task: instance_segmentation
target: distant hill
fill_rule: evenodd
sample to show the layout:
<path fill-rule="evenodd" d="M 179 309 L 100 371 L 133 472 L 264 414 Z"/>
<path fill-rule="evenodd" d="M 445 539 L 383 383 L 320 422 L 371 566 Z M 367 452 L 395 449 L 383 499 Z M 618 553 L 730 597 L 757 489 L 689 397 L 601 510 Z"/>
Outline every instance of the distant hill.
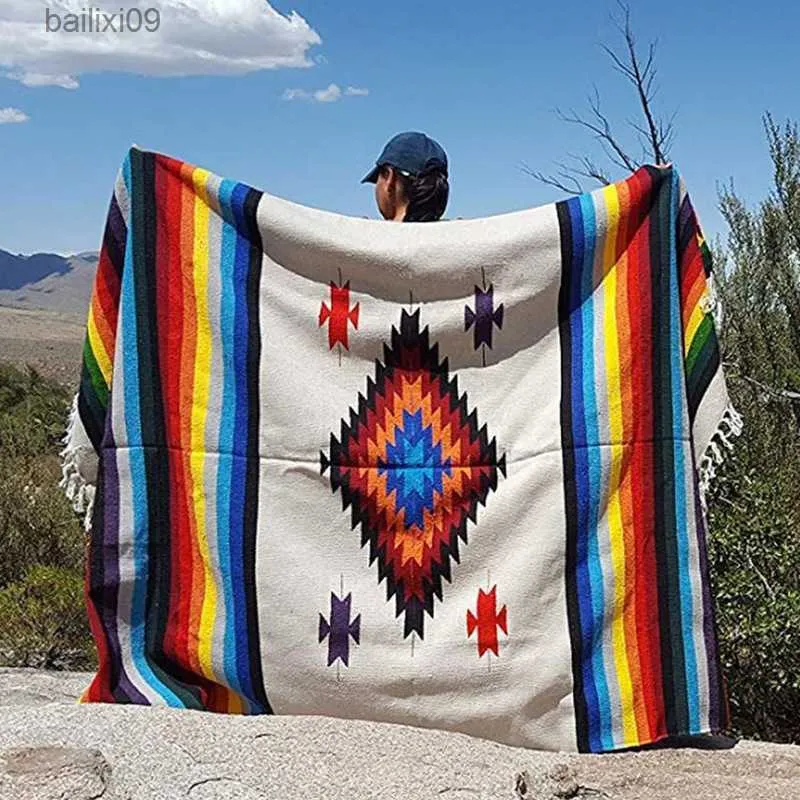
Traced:
<path fill-rule="evenodd" d="M 61 312 L 85 314 L 88 309 L 99 254 L 92 252 L 86 252 L 67 257 L 49 253 L 40 253 L 28 256 L 16 255 L 0 249 L 0 306 L 29 309 L 42 309 Z"/>

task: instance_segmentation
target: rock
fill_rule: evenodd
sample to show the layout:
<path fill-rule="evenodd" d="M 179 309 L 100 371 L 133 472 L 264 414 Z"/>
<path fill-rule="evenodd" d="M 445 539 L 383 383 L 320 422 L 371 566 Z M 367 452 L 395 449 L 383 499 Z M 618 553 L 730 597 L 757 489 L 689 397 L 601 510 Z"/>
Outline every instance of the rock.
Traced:
<path fill-rule="evenodd" d="M 459 734 L 362 721 L 307 717 L 240 717 L 173 709 L 102 705 L 76 705 L 73 698 L 87 685 L 89 675 L 65 675 L 62 679 L 56 674 L 0 670 L 0 676 L 0 795 L 2 799 L 102 797 L 106 800 L 168 800 L 187 797 L 193 800 L 283 798 L 321 799 L 401 798 L 405 800 L 477 798 L 515 800 L 594 797 L 612 800 L 785 800 L 800 798 L 800 748 L 747 742 L 726 749 L 664 748 L 599 756 L 541 752 L 513 748 Z M 76 690 L 69 705 L 63 704 L 69 688 Z M 722 744 L 709 738 L 698 741 L 703 746 Z"/>
<path fill-rule="evenodd" d="M 553 793 L 554 797 L 568 800 L 577 796 L 586 787 L 582 787 L 578 784 L 573 771 L 567 764 L 559 763 L 552 768 L 548 774 L 548 778 L 556 783 Z"/>
<path fill-rule="evenodd" d="M 105 795 L 111 768 L 98 750 L 70 747 L 44 746 L 13 749 L 0 753 L 0 796 L 22 800 L 95 800 Z"/>
<path fill-rule="evenodd" d="M 32 706 L 55 702 L 74 705 L 78 696 L 88 687 L 92 677 L 92 673 L 74 672 L 53 672 L 31 669 L 7 668 L 0 667 L 0 708 L 8 706 Z"/>

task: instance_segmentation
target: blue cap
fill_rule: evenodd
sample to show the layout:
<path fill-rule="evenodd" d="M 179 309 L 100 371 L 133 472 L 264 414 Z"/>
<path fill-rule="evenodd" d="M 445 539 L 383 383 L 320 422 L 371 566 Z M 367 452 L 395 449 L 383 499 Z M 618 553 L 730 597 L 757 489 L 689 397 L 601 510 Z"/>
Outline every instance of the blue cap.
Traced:
<path fill-rule="evenodd" d="M 404 132 L 395 136 L 388 142 L 377 160 L 374 168 L 362 179 L 362 183 L 370 182 L 375 184 L 382 166 L 391 166 L 410 176 L 417 176 L 426 169 L 439 166 L 447 175 L 448 163 L 445 151 L 437 142 L 423 133 L 417 132 Z"/>

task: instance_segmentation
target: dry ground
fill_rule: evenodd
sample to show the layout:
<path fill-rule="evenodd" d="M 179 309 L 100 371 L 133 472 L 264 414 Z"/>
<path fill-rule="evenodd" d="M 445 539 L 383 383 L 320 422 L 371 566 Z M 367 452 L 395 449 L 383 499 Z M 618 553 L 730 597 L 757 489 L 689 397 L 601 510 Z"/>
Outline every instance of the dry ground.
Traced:
<path fill-rule="evenodd" d="M 22 365 L 28 364 L 43 374 L 53 378 L 66 385 L 75 386 L 79 377 L 86 318 L 84 314 L 79 314 L 0 307 L 0 360 Z"/>

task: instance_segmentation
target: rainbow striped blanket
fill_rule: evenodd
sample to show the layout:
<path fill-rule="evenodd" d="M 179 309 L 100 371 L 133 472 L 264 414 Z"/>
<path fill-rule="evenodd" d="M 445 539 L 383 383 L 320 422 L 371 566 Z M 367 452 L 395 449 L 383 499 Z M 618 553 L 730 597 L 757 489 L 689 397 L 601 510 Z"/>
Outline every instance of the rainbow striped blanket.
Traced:
<path fill-rule="evenodd" d="M 488 218 L 402 225 L 348 217 L 300 206 L 160 154 L 132 149 L 123 164 L 110 205 L 89 317 L 82 376 L 65 450 L 65 486 L 78 507 L 91 505 L 86 597 L 100 665 L 83 701 L 162 705 L 236 713 L 323 714 L 444 728 L 536 748 L 601 752 L 725 728 L 727 722 L 706 556 L 703 488 L 742 422 L 728 404 L 714 321 L 708 252 L 688 197 L 674 168 L 644 167 L 623 182 L 552 205 Z"/>

